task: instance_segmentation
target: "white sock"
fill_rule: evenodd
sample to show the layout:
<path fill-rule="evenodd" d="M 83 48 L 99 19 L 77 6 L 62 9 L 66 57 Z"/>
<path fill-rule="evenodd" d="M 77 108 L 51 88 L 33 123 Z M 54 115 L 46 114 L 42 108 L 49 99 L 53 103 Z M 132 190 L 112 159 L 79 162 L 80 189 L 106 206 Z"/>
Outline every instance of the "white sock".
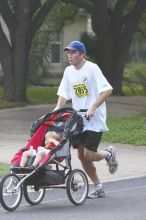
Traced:
<path fill-rule="evenodd" d="M 95 184 L 96 188 L 101 189 L 102 187 L 102 183 L 97 184 L 96 185 Z"/>

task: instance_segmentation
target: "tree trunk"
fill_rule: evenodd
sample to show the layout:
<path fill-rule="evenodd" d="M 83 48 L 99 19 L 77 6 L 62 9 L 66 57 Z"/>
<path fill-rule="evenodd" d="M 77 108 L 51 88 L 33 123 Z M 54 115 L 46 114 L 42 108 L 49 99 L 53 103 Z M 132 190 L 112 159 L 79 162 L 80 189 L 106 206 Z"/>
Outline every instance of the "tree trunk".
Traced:
<path fill-rule="evenodd" d="M 12 55 L 12 51 L 10 46 L 3 32 L 1 26 L 0 29 L 0 37 L 1 41 L 0 42 L 0 58 L 2 67 L 4 74 L 3 85 L 4 83 L 4 95 L 3 95 L 6 100 L 13 100 L 14 94 L 14 79 L 13 68 Z"/>
<path fill-rule="evenodd" d="M 123 93 L 121 92 L 122 86 L 123 74 L 124 66 L 126 59 L 128 51 L 128 48 L 127 51 L 120 48 L 120 41 L 117 41 L 117 44 L 115 43 L 110 31 L 108 30 L 110 26 L 107 26 L 108 20 L 106 21 L 103 18 L 101 22 L 97 17 L 97 13 L 93 12 L 91 17 L 92 21 L 92 27 L 97 37 L 98 45 L 97 47 L 100 51 L 100 62 L 99 64 L 97 59 L 97 61 L 103 73 L 109 82 L 113 87 L 114 88 L 113 93 L 117 95 L 121 95 Z M 103 16 L 99 14 L 103 12 L 98 11 L 98 16 Z"/>
<path fill-rule="evenodd" d="M 111 84 L 113 87 L 113 94 L 118 95 L 123 95 L 122 91 L 123 75 L 124 69 L 124 65 L 126 61 L 126 56 L 124 57 L 122 53 L 120 56 L 119 51 L 115 51 L 115 55 L 114 53 L 112 57 L 111 55 L 111 64 L 109 70 L 108 79 Z"/>
<path fill-rule="evenodd" d="M 92 23 L 92 27 L 97 37 L 98 42 L 100 51 L 101 68 L 106 77 L 111 84 L 114 88 L 114 95 L 122 95 L 122 84 L 123 80 L 124 68 L 128 54 L 129 49 L 132 42 L 133 36 L 137 29 L 137 27 L 146 7 L 146 0 L 137 1 L 132 9 L 127 16 L 121 16 L 124 11 L 127 1 L 125 0 L 121 1 L 117 1 L 117 6 L 113 12 L 112 16 L 109 19 L 108 13 L 106 7 L 106 1 L 99 1 L 94 3 L 94 9 L 92 12 L 91 17 Z"/>
<path fill-rule="evenodd" d="M 25 1 L 25 5 L 23 2 L 19 5 L 19 10 L 18 15 L 19 19 L 18 23 L 18 27 L 16 31 L 15 38 L 15 43 L 13 52 L 14 72 L 14 76 L 15 82 L 14 80 L 15 92 L 15 101 L 21 102 L 25 102 L 26 100 L 26 91 L 27 71 L 27 63 L 29 52 L 29 36 L 31 19 L 30 8 L 31 5 L 30 5 L 29 1 Z"/>
<path fill-rule="evenodd" d="M 14 32 L 14 28 L 13 31 L 13 41 L 9 42 L 7 38 L 3 32 L 2 27 L 0 30 L 0 37 L 1 41 L 0 48 L 1 46 L 0 59 L 2 64 L 2 68 L 4 73 L 4 95 L 3 95 L 5 100 L 19 102 L 26 102 L 26 91 L 27 69 L 27 63 L 29 52 L 29 46 L 30 44 L 29 35 L 31 19 L 31 11 L 30 13 L 31 4 L 29 0 L 25 0 L 27 1 L 20 1 L 19 5 L 16 19 L 17 21 L 17 26 Z"/>
<path fill-rule="evenodd" d="M 4 29 L 0 22 L 0 60 L 4 74 L 4 99 L 8 101 L 21 102 L 26 102 L 27 100 L 26 96 L 27 78 L 27 69 L 29 53 L 31 45 L 32 40 L 36 32 L 43 22 L 48 13 L 55 4 L 56 4 L 57 0 L 48 0 L 41 4 L 40 0 L 24 0 L 16 1 L 12 2 L 12 6 L 14 2 L 14 12 L 10 9 L 8 0 L 0 0 L 0 14 L 5 22 L 9 31 L 9 36 L 10 40 L 8 40 L 8 36 L 6 35 Z"/>
<path fill-rule="evenodd" d="M 4 55 L 1 63 L 4 74 L 4 78 L 3 83 L 4 92 L 3 96 L 5 100 L 9 101 L 22 102 L 26 102 L 26 79 L 27 75 L 26 64 L 27 56 L 20 47 L 17 52 L 17 50 L 15 49 L 12 54 L 12 51 L 6 52 L 6 49 L 5 52 L 5 57 Z"/>
<path fill-rule="evenodd" d="M 126 41 L 122 38 L 116 41 L 118 42 L 112 45 L 114 46 L 112 48 L 110 47 L 106 44 L 100 44 L 102 52 L 101 54 L 102 58 L 101 68 L 103 73 L 106 77 L 107 79 L 114 88 L 113 93 L 116 95 L 123 95 L 122 90 L 122 84 L 123 80 L 124 68 L 128 54 L 129 49 L 132 39 L 132 38 L 128 41 L 126 37 Z M 108 38 L 107 41 L 108 43 Z"/>
<path fill-rule="evenodd" d="M 114 87 L 113 93 L 116 95 L 123 95 L 122 89 L 123 81 L 124 69 L 128 54 L 129 49 L 132 41 L 132 36 L 131 38 L 127 39 L 129 38 L 119 39 L 119 41 L 114 46 L 113 53 L 111 55 L 111 61 L 109 71 L 110 69 L 109 76 L 109 80 Z"/>
<path fill-rule="evenodd" d="M 12 73 L 13 69 L 12 64 L 12 58 L 9 54 L 7 57 L 6 55 L 6 59 L 3 59 L 1 63 L 3 71 L 5 74 L 4 73 L 3 85 L 4 93 L 3 95 L 4 99 L 9 101 L 11 101 L 9 100 L 14 101 L 14 95 L 15 97 L 14 90 L 14 74 Z"/>
<path fill-rule="evenodd" d="M 100 67 L 103 73 L 109 82 L 113 87 L 113 93 L 116 95 L 123 95 L 122 90 L 123 76 L 124 72 L 124 68 L 127 58 L 130 45 L 131 44 L 132 38 L 128 40 L 130 41 L 124 42 L 124 40 L 123 39 L 118 41 L 116 45 L 115 43 L 112 48 L 107 44 L 100 43 L 101 53 L 100 54 L 101 56 L 100 61 L 101 59 Z M 107 42 L 109 42 L 108 40 L 107 38 Z"/>

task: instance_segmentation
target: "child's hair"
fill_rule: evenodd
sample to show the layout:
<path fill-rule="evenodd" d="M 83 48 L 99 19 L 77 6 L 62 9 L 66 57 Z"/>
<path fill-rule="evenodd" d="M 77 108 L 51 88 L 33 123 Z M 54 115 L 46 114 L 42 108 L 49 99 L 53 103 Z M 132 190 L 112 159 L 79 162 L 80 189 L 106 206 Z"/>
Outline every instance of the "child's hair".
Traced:
<path fill-rule="evenodd" d="M 45 136 L 45 139 L 50 138 L 52 138 L 56 140 L 60 141 L 61 137 L 60 134 L 54 131 L 48 131 Z"/>

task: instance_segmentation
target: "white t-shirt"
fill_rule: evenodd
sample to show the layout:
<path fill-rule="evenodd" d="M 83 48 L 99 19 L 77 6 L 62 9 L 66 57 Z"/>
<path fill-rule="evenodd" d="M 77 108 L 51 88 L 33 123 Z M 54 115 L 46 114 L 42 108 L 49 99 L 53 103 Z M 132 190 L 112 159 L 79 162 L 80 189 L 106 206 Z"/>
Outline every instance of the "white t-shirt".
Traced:
<path fill-rule="evenodd" d="M 96 64 L 89 61 L 86 61 L 82 68 L 78 69 L 78 70 L 72 65 L 69 66 L 65 69 L 64 74 L 62 80 L 58 89 L 57 95 L 64 97 L 67 101 L 71 99 L 73 108 L 78 110 L 79 109 L 87 109 L 97 100 L 100 93 L 108 90 L 112 90 L 112 87 L 108 82 L 102 73 L 100 69 Z M 84 124 L 85 124 L 84 130 L 90 130 L 99 132 L 108 130 L 107 126 L 106 125 L 106 106 L 104 101 L 98 108 L 97 108 L 95 113 L 93 117 L 92 117 L 90 121 L 84 120 Z"/>

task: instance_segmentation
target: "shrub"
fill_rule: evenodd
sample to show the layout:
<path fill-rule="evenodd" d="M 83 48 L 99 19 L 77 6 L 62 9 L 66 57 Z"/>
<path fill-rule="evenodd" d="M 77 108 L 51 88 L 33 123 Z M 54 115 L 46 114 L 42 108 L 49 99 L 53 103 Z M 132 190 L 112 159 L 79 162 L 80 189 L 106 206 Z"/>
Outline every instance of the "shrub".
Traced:
<path fill-rule="evenodd" d="M 132 94 L 137 95 L 146 95 L 146 64 L 138 63 L 131 63 L 125 68 L 124 75 L 124 80 L 123 85 L 129 87 L 132 93 Z"/>

